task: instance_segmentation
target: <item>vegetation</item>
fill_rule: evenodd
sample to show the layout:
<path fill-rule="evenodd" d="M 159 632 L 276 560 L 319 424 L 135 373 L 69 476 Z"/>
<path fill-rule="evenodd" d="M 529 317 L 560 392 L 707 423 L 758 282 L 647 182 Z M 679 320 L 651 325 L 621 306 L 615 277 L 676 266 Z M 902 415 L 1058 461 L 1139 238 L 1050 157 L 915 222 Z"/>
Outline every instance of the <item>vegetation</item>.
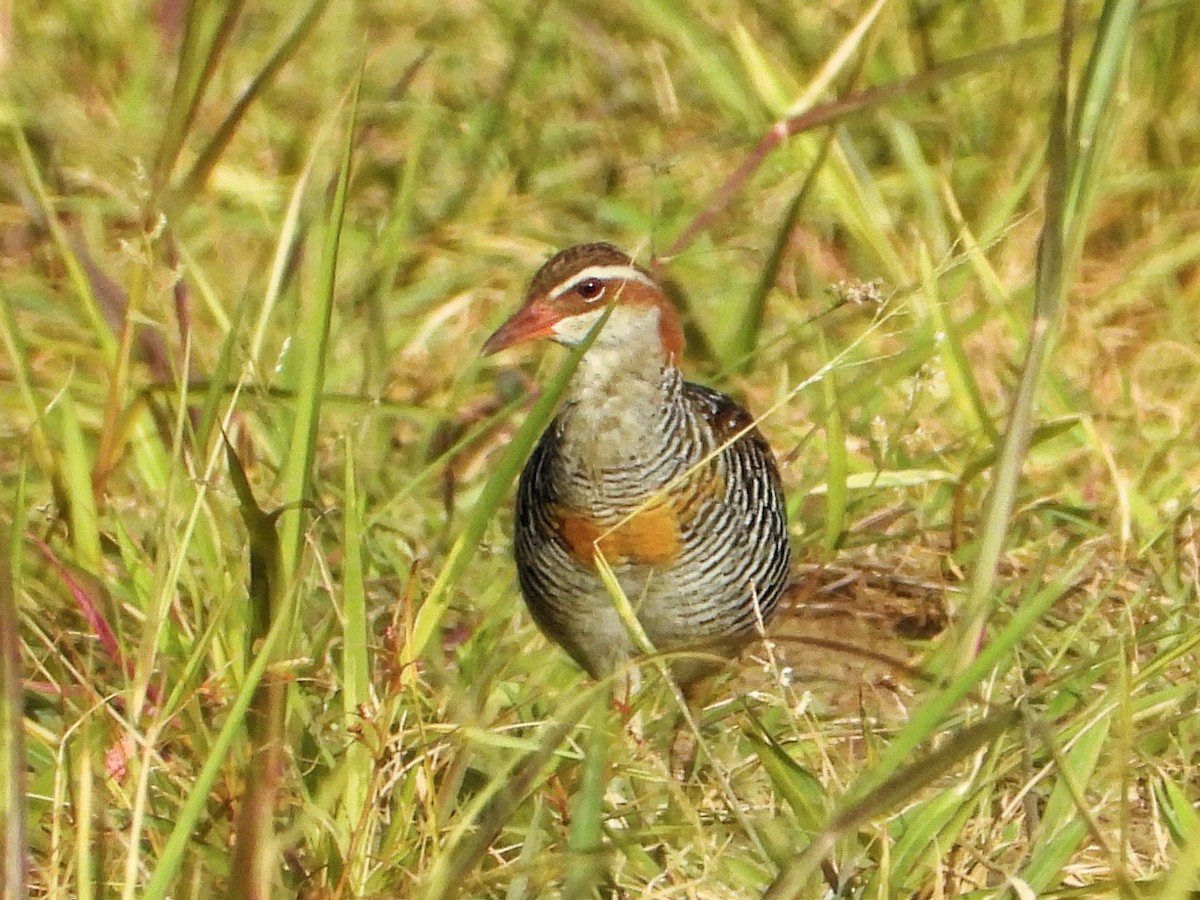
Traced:
<path fill-rule="evenodd" d="M 0 215 L 0 493 L 0 673 L 0 851 L 6 896 L 615 897 L 1185 897 L 1200 888 L 1197 484 L 1200 410 L 1200 9 L 1194 2 L 720 2 L 328 3 L 97 4 L 70 0 L 4 10 Z M 532 624 L 519 598 L 509 554 L 511 484 L 573 362 L 556 349 L 480 359 L 478 349 L 552 250 L 602 238 L 656 260 L 685 293 L 691 373 L 744 399 L 781 457 L 801 571 L 797 607 L 718 689 L 700 719 L 700 767 L 686 783 L 670 778 L 666 758 L 680 706 L 652 661 L 631 705 L 586 679 Z"/>

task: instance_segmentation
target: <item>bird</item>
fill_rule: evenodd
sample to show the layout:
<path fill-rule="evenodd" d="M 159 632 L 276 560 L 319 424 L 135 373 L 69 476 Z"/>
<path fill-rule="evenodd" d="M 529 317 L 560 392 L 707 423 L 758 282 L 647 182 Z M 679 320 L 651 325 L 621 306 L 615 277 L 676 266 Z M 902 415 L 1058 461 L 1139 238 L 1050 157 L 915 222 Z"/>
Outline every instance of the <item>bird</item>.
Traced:
<path fill-rule="evenodd" d="M 519 476 L 515 504 L 513 550 L 520 589 L 530 614 L 543 633 L 595 679 L 608 678 L 640 654 L 600 574 L 599 556 L 610 567 L 655 650 L 670 653 L 670 671 L 686 696 L 764 630 L 789 582 L 791 557 L 784 492 L 775 459 L 753 416 L 727 395 L 685 379 L 680 367 L 685 338 L 681 318 L 659 279 L 621 250 L 608 243 L 586 243 L 557 252 L 534 275 L 522 305 L 484 343 L 484 356 L 527 342 L 544 339 L 575 348 L 599 328 L 571 377 L 558 412 L 539 440 Z"/>

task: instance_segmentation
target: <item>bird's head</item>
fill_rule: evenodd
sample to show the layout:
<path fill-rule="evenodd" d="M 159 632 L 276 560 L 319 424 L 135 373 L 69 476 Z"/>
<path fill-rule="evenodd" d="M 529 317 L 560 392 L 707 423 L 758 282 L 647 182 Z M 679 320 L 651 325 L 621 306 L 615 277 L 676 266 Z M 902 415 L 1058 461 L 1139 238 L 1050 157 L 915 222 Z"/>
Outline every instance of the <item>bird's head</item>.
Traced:
<path fill-rule="evenodd" d="M 529 340 L 547 338 L 570 347 L 581 343 L 609 306 L 613 309 L 597 340 L 597 344 L 657 344 L 666 362 L 673 362 L 683 349 L 683 333 L 679 315 L 654 277 L 617 248 L 605 243 L 590 243 L 569 248 L 552 257 L 534 276 L 522 307 L 489 338 L 482 351 L 487 355 Z"/>

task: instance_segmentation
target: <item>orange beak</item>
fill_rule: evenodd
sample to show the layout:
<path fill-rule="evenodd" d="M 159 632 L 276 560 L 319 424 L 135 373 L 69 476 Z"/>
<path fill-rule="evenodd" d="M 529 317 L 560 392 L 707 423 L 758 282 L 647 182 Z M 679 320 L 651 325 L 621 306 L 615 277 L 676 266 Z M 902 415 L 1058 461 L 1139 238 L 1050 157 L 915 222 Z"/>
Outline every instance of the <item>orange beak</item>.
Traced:
<path fill-rule="evenodd" d="M 485 343 L 482 350 L 482 355 L 486 356 L 521 343 L 554 335 L 553 326 L 562 318 L 561 314 L 538 302 L 532 301 L 523 306 L 496 331 Z"/>

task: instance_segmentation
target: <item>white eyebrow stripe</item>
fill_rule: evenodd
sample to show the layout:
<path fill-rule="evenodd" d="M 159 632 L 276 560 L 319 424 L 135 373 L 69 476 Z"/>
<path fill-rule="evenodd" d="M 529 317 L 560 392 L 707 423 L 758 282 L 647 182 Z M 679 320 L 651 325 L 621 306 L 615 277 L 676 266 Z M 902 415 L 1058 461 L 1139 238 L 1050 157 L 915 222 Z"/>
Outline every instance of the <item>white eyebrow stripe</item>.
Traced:
<path fill-rule="evenodd" d="M 549 293 L 549 299 L 556 299 L 569 292 L 585 281 L 594 279 L 604 281 L 621 280 L 636 281 L 650 287 L 656 287 L 655 282 L 643 272 L 633 266 L 621 265 L 597 265 L 585 268 L 572 277 L 569 281 L 561 284 Z"/>

